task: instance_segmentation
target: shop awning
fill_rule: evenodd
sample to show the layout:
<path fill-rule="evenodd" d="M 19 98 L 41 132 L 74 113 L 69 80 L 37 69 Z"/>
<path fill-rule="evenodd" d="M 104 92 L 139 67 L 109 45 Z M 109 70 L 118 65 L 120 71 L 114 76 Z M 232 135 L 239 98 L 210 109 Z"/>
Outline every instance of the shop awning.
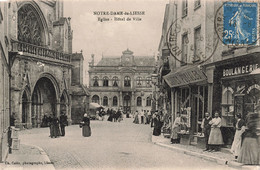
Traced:
<path fill-rule="evenodd" d="M 89 103 L 89 109 L 94 109 L 101 108 L 105 108 L 103 106 L 98 104 L 99 103 Z"/>
<path fill-rule="evenodd" d="M 164 79 L 170 87 L 176 87 L 191 84 L 207 81 L 207 78 L 205 74 L 201 71 L 199 65 L 197 64 L 193 64 L 195 65 L 189 65 L 183 66 L 172 71 L 168 74 L 162 77 L 164 78 Z"/>

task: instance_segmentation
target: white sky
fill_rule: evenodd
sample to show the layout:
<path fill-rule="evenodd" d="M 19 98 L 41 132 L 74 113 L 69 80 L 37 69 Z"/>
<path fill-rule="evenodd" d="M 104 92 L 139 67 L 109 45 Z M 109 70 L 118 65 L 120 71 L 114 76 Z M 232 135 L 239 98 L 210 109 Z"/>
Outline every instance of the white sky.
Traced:
<path fill-rule="evenodd" d="M 123 51 L 128 47 L 136 55 L 142 55 L 149 56 L 157 54 L 159 43 L 161 36 L 163 19 L 165 10 L 165 7 L 169 0 L 64 0 L 64 17 L 71 17 L 71 23 L 73 31 L 73 52 L 79 52 L 82 48 L 84 59 L 84 73 L 87 74 L 88 68 L 88 63 L 91 59 L 91 54 L 95 54 L 95 62 L 98 62 L 102 58 L 102 52 L 104 56 L 121 56 Z M 128 17 L 142 17 L 142 21 L 111 21 L 99 22 L 97 17 L 102 17 L 115 18 L 111 15 L 93 15 L 93 11 L 145 11 L 145 15 L 135 16 L 133 15 Z M 88 85 L 88 75 L 85 75 L 83 83 Z M 119 17 L 127 17 L 124 15 Z"/>

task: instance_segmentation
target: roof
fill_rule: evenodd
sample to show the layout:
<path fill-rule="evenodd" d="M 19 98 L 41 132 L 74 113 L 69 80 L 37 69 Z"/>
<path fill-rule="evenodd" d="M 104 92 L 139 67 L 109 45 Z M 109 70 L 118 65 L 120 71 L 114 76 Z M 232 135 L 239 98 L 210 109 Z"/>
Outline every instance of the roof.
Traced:
<path fill-rule="evenodd" d="M 87 89 L 82 85 L 74 85 L 72 86 L 71 87 L 71 91 L 72 95 L 85 96 L 89 96 L 89 93 Z"/>
<path fill-rule="evenodd" d="M 105 108 L 103 106 L 97 103 L 89 103 L 89 108 L 92 109 L 101 108 Z"/>
<path fill-rule="evenodd" d="M 155 66 L 155 59 L 152 55 L 152 57 L 146 56 L 135 56 L 134 59 L 135 66 Z M 121 64 L 121 57 L 114 58 L 110 58 L 104 57 L 98 62 L 97 66 L 120 66 Z"/>
<path fill-rule="evenodd" d="M 119 66 L 121 62 L 121 58 L 120 57 L 114 58 L 104 58 L 104 57 L 98 62 L 97 66 Z"/>

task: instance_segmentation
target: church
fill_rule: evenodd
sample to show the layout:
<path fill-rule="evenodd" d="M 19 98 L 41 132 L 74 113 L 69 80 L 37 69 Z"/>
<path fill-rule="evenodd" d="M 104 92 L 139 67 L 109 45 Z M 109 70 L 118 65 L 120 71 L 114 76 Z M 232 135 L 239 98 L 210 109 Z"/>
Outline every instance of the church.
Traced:
<path fill-rule="evenodd" d="M 106 108 L 112 108 L 116 110 L 120 108 L 125 112 L 132 113 L 138 110 L 144 109 L 145 110 L 151 110 L 152 102 L 152 94 L 154 89 L 154 85 L 152 83 L 152 75 L 155 69 L 156 61 L 154 56 L 133 56 L 134 53 L 128 49 L 123 51 L 121 56 L 102 56 L 102 59 L 94 66 L 94 55 L 92 55 L 92 59 L 89 63 L 89 84 L 90 102 L 102 104 Z"/>

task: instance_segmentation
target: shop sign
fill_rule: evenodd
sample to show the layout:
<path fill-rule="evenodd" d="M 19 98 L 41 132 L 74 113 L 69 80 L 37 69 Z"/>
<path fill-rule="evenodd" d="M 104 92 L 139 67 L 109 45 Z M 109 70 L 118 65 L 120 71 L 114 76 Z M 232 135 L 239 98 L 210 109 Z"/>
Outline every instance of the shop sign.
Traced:
<path fill-rule="evenodd" d="M 249 94 L 251 90 L 255 88 L 256 89 L 260 90 L 260 85 L 256 84 L 255 84 L 251 86 L 250 86 L 247 91 L 248 95 Z"/>
<path fill-rule="evenodd" d="M 223 77 L 236 76 L 234 75 L 248 74 L 255 70 L 259 68 L 259 64 L 250 64 L 246 65 L 235 67 L 224 69 L 223 70 Z"/>
<path fill-rule="evenodd" d="M 206 76 L 197 68 L 193 69 L 187 70 L 182 71 L 184 72 L 171 73 L 165 76 L 164 77 L 164 78 L 170 87 L 175 87 L 184 85 L 188 85 L 188 84 L 200 82 L 206 80 Z"/>

